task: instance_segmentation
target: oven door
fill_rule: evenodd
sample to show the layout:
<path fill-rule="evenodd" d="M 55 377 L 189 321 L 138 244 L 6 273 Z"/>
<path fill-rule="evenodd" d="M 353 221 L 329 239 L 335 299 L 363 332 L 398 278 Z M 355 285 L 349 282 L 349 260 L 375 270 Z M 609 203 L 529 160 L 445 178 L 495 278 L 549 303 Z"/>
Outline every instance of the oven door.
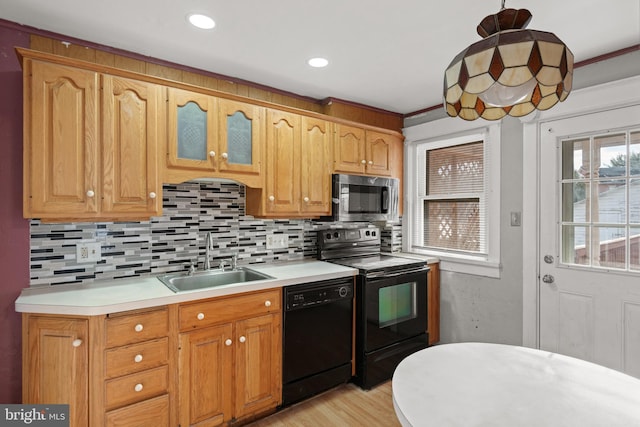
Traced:
<path fill-rule="evenodd" d="M 364 349 L 365 354 L 379 349 L 425 333 L 427 328 L 427 273 L 430 269 L 426 268 L 409 272 L 394 272 L 383 277 L 369 278 L 363 275 L 360 276 L 361 285 L 359 291 L 363 302 L 359 319 L 364 320 L 361 324 Z"/>

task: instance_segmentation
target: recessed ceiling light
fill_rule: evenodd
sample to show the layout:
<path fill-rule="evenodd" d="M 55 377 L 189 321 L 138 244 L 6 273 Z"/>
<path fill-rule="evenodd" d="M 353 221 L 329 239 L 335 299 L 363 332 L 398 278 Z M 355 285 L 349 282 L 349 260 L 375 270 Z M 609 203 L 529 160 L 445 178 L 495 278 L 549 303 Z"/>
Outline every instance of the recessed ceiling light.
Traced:
<path fill-rule="evenodd" d="M 189 22 L 194 26 L 201 29 L 211 29 L 215 27 L 215 22 L 211 17 L 201 14 L 196 14 L 194 13 L 187 16 Z"/>
<path fill-rule="evenodd" d="M 320 57 L 316 57 L 308 60 L 308 64 L 312 67 L 319 68 L 326 67 L 328 64 L 328 60 L 324 58 Z"/>

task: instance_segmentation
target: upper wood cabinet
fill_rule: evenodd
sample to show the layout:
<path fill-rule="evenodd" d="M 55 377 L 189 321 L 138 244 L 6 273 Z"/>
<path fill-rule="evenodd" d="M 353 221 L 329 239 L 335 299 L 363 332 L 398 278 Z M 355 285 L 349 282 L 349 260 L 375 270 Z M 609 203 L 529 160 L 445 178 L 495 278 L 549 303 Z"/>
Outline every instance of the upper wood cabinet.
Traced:
<path fill-rule="evenodd" d="M 263 120 L 264 108 L 249 104 L 176 88 L 168 88 L 168 128 L 166 169 L 164 175 L 168 182 L 180 182 L 191 179 L 204 178 L 225 178 L 234 179 L 250 186 L 261 186 L 261 147 L 263 143 Z"/>
<path fill-rule="evenodd" d="M 398 159 L 402 159 L 403 151 L 401 135 L 379 132 L 348 125 L 336 124 L 334 155 L 334 171 L 338 173 L 346 173 L 363 174 L 379 176 L 392 176 L 401 177 L 402 171 L 398 174 L 395 169 Z"/>
<path fill-rule="evenodd" d="M 164 137 L 164 130 L 161 124 L 161 112 L 163 112 L 163 88 L 154 84 L 108 75 L 102 77 L 102 176 L 102 212 L 116 217 L 147 217 L 159 215 L 162 209 L 162 186 L 158 174 L 158 158 L 157 141 L 162 141 Z"/>
<path fill-rule="evenodd" d="M 73 217 L 91 216 L 98 212 L 100 195 L 99 184 L 99 125 L 98 121 L 99 107 L 99 75 L 94 72 L 38 61 L 25 60 L 24 68 L 24 216 L 40 218 Z"/>
<path fill-rule="evenodd" d="M 96 72 L 35 60 L 25 59 L 24 64 L 24 116 L 25 124 L 24 147 L 24 217 L 48 220 L 73 220 L 146 218 L 161 213 L 161 185 L 158 179 L 156 141 L 163 136 L 158 121 L 158 110 L 162 108 L 161 87 L 154 84 L 100 74 Z"/>
<path fill-rule="evenodd" d="M 247 189 L 247 212 L 253 216 L 288 217 L 316 217 L 330 214 L 331 206 L 330 200 L 331 172 L 332 124 L 328 121 L 272 109 L 268 109 L 265 145 L 265 184 L 262 190 Z"/>

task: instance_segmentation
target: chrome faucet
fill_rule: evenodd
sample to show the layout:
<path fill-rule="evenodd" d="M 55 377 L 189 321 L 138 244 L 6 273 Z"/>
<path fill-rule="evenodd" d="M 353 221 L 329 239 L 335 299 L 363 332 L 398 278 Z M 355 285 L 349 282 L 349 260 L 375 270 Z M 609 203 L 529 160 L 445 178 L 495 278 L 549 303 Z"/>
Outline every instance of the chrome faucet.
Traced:
<path fill-rule="evenodd" d="M 213 248 L 213 236 L 211 232 L 209 231 L 206 236 L 205 241 L 205 255 L 204 270 L 208 270 L 211 269 L 211 253 L 210 253 Z"/>

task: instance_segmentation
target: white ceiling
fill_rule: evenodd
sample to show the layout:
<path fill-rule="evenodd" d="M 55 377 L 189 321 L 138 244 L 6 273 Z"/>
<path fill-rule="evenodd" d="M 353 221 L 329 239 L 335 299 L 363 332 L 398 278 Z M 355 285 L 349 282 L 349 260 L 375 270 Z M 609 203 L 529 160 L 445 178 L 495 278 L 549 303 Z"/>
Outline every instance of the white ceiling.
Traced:
<path fill-rule="evenodd" d="M 245 80 L 316 99 L 333 97 L 404 114 L 441 104 L 443 72 L 455 55 L 481 38 L 476 32 L 477 25 L 487 15 L 497 13 L 501 6 L 500 0 L 408 0 L 400 1 L 378 0 L 113 0 L 0 0 L 0 18 L 41 29 Z M 640 0 L 507 0 L 506 8 L 528 8 L 533 16 L 528 28 L 554 33 L 568 45 L 578 62 L 640 43 Z M 188 12 L 203 12 L 215 18 L 216 28 L 208 31 L 194 29 L 185 21 Z M 306 65 L 306 59 L 322 55 L 331 61 L 326 69 L 313 69 Z"/>

